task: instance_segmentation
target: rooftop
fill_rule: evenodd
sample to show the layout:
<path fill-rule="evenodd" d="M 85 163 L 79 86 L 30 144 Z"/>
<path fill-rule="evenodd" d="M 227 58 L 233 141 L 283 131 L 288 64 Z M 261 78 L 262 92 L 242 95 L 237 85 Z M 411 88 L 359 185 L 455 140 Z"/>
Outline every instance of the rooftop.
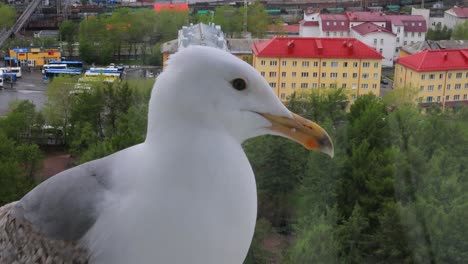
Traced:
<path fill-rule="evenodd" d="M 354 12 L 345 12 L 346 16 L 348 17 L 349 21 L 374 22 L 382 22 L 387 21 L 387 20 L 384 14 L 380 12 L 368 11 L 370 12 L 364 11 L 358 11 Z"/>
<path fill-rule="evenodd" d="M 222 32 L 221 27 L 213 24 L 208 25 L 201 23 L 193 25 L 181 27 L 183 29 L 179 30 L 178 43 L 178 48 L 179 50 L 187 47 L 191 45 L 197 45 L 214 47 L 220 49 L 227 50 L 227 46 L 226 41 L 224 37 L 224 33 Z"/>
<path fill-rule="evenodd" d="M 404 46 L 400 49 L 402 50 L 409 54 L 414 54 L 424 50 L 429 50 L 452 49 L 467 49 L 468 47 L 468 40 L 441 40 L 437 41 L 427 40 L 426 41 L 422 41 L 416 42 L 412 44 Z"/>
<path fill-rule="evenodd" d="M 462 7 L 454 6 L 451 10 L 455 13 L 458 18 L 468 18 L 468 7 Z"/>
<path fill-rule="evenodd" d="M 396 62 L 397 63 L 412 69 L 416 71 L 435 71 L 458 70 L 468 70 L 468 49 L 449 49 L 445 50 L 427 50 L 408 56 L 397 59 Z"/>
<path fill-rule="evenodd" d="M 247 54 L 252 53 L 252 45 L 255 43 L 266 41 L 266 39 L 227 39 L 227 43 L 229 50 L 232 54 Z"/>
<path fill-rule="evenodd" d="M 322 21 L 322 29 L 325 31 L 348 31 L 349 29 L 349 24 L 348 19 L 346 15 L 340 14 L 322 14 L 321 13 L 320 18 Z"/>
<path fill-rule="evenodd" d="M 290 37 L 275 37 L 275 38 L 262 42 L 253 44 L 253 53 L 258 57 L 285 57 L 308 58 L 347 58 L 370 59 L 383 59 L 382 55 L 373 49 L 358 40 L 351 38 L 312 38 Z"/>

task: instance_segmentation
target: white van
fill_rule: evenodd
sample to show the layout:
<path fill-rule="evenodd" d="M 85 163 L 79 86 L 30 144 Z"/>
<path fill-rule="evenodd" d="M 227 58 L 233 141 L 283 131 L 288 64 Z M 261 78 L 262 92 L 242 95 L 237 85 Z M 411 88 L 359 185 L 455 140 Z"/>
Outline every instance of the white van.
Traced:
<path fill-rule="evenodd" d="M 0 68 L 0 72 L 1 71 L 9 73 L 15 73 L 16 77 L 17 78 L 21 78 L 22 74 L 21 67 L 2 67 L 4 68 Z"/>

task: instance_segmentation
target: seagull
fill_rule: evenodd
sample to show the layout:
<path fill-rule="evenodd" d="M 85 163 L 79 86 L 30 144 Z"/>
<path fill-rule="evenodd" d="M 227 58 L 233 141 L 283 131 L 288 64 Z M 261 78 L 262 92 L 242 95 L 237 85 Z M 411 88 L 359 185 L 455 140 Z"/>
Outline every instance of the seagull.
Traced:
<path fill-rule="evenodd" d="M 241 264 L 246 257 L 253 237 L 257 214 L 257 198 L 254 174 L 241 145 L 247 139 L 266 134 L 279 135 L 298 142 L 308 149 L 315 150 L 333 156 L 333 144 L 326 131 L 317 124 L 290 112 L 275 95 L 266 80 L 250 65 L 227 52 L 214 48 L 199 46 L 190 46 L 171 56 L 164 71 L 158 78 L 153 88 L 149 105 L 147 137 L 144 142 L 100 159 L 77 166 L 57 174 L 39 185 L 21 199 L 0 208 L 0 263 L 101 263 L 105 264 L 152 263 L 177 264 Z"/>

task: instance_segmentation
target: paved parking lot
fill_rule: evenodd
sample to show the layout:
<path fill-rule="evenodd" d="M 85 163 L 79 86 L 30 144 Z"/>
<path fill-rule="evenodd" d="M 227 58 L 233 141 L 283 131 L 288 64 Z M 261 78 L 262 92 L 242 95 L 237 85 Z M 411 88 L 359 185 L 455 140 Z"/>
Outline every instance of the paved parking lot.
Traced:
<path fill-rule="evenodd" d="M 36 105 L 36 110 L 41 109 L 46 99 L 45 90 L 46 92 L 46 84 L 42 80 L 42 75 L 40 71 L 32 71 L 34 72 L 22 71 L 22 77 L 17 80 L 13 85 L 13 88 L 11 88 L 10 83 L 4 83 L 3 89 L 0 89 L 0 116 L 6 115 L 8 111 L 9 105 L 10 102 L 16 100 L 28 100 Z"/>

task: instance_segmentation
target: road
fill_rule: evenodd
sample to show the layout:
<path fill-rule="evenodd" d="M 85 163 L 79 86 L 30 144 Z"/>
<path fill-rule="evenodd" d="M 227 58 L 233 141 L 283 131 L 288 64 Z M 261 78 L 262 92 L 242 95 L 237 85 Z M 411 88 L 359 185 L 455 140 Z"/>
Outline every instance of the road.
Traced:
<path fill-rule="evenodd" d="M 30 73 L 27 71 L 23 71 L 21 79 L 20 77 L 13 86 L 11 89 L 9 83 L 4 83 L 3 89 L 0 89 L 0 116 L 5 116 L 8 112 L 10 102 L 16 100 L 28 100 L 36 105 L 36 110 L 40 110 L 43 106 L 46 100 L 46 96 L 45 94 L 46 88 L 46 84 L 42 80 L 42 76 L 40 71 Z"/>

